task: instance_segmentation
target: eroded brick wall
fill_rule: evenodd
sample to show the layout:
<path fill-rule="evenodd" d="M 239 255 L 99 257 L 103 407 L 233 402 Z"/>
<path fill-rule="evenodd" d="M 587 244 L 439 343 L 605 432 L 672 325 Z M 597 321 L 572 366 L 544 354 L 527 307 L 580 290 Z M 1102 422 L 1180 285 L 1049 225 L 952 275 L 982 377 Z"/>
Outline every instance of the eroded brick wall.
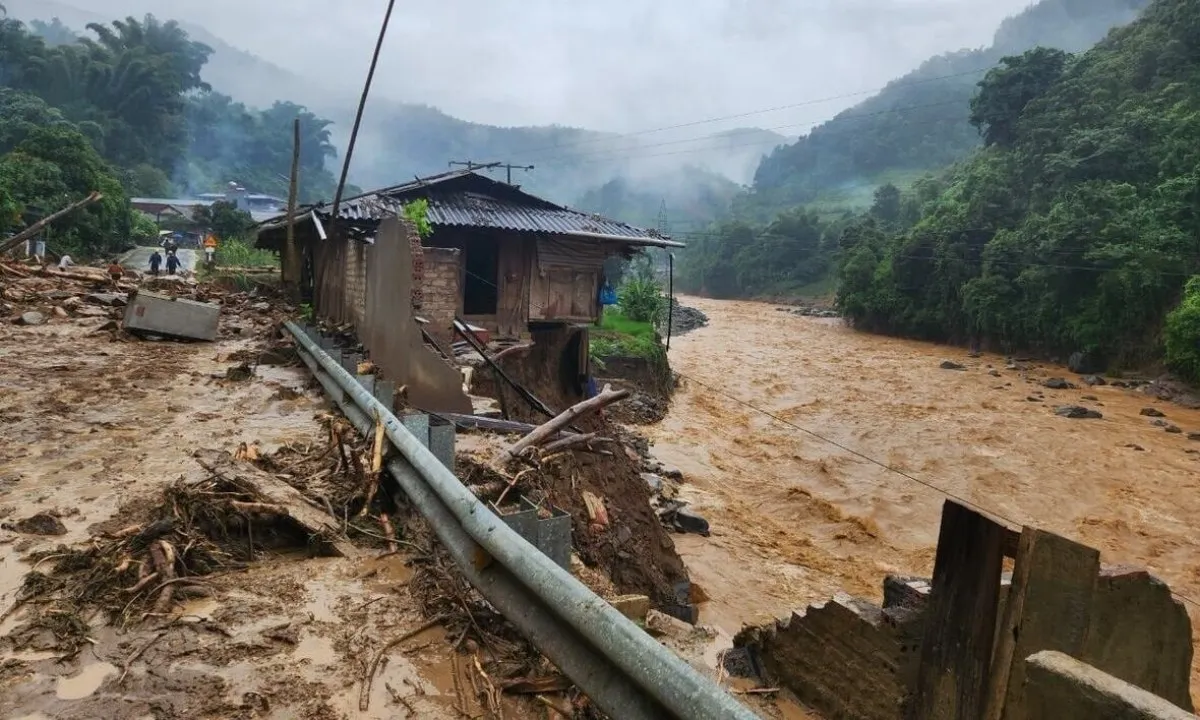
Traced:
<path fill-rule="evenodd" d="M 421 285 L 422 298 L 419 314 L 430 322 L 427 328 L 438 339 L 450 339 L 453 334 L 452 330 L 454 318 L 462 312 L 462 292 L 461 251 L 457 249 L 425 247 L 423 251 L 423 277 Z"/>

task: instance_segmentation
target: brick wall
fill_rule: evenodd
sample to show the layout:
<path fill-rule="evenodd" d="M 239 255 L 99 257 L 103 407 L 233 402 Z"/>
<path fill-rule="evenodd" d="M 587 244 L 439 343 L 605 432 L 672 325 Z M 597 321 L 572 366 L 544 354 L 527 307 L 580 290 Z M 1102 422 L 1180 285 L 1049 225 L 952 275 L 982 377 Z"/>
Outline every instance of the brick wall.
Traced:
<path fill-rule="evenodd" d="M 346 253 L 344 294 L 345 292 L 345 306 L 351 309 L 352 321 L 355 326 L 361 326 L 365 319 L 366 311 L 366 264 L 365 259 L 367 246 L 360 242 L 347 242 Z"/>
<path fill-rule="evenodd" d="M 421 285 L 422 299 L 420 309 L 420 315 L 430 321 L 427 327 L 432 334 L 440 339 L 451 339 L 453 335 L 452 329 L 454 317 L 462 313 L 462 294 L 461 251 L 457 249 L 425 247 L 423 251 L 423 280 Z"/>
<path fill-rule="evenodd" d="M 412 257 L 412 285 L 411 294 L 413 311 L 420 311 L 423 306 L 423 294 L 425 266 L 424 257 L 427 251 L 421 244 L 420 238 L 415 230 L 415 226 L 405 222 L 401 227 L 407 234 Z"/>

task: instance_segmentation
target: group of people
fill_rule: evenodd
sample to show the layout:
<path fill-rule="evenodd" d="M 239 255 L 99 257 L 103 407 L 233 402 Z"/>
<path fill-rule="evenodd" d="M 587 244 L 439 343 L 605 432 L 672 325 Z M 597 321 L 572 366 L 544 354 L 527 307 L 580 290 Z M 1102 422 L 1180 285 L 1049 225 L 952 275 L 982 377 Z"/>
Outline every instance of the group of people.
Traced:
<path fill-rule="evenodd" d="M 179 268 L 181 263 L 174 249 L 167 249 L 165 261 L 166 269 L 168 275 L 175 275 Z M 151 274 L 157 276 L 160 272 L 160 268 L 164 262 L 164 258 L 156 249 L 149 258 L 149 265 Z"/>

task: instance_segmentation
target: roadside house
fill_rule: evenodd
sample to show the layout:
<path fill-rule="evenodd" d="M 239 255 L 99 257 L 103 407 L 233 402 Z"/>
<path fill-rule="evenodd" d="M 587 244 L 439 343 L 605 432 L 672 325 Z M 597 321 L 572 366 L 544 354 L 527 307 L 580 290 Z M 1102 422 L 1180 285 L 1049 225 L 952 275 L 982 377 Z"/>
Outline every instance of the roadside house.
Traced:
<path fill-rule="evenodd" d="M 533 325 L 595 323 L 600 317 L 599 291 L 604 281 L 604 261 L 611 257 L 629 257 L 648 247 L 670 248 L 684 246 L 650 230 L 563 207 L 468 169 L 421 179 L 346 199 L 339 208 L 338 232 L 371 244 L 381 219 L 403 213 L 403 206 L 418 199 L 426 200 L 432 233 L 420 241 L 420 258 L 414 257 L 414 303 L 436 334 L 447 334 L 455 314 L 501 337 L 525 337 Z M 326 241 L 332 208 L 327 204 L 297 208 L 295 229 L 298 254 L 305 266 L 302 275 L 305 293 L 311 293 L 314 246 Z M 286 213 L 259 225 L 257 246 L 281 252 L 286 241 Z"/>

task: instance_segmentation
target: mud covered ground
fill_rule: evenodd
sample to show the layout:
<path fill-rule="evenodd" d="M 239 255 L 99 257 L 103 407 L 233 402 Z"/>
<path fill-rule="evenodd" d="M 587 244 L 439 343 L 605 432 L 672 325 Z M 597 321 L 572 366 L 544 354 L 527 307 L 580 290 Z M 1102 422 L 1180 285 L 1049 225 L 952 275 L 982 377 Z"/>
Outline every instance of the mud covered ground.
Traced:
<path fill-rule="evenodd" d="M 857 333 L 833 319 L 798 317 L 759 303 L 685 299 L 710 317 L 710 325 L 673 342 L 670 362 L 683 378 L 667 419 L 651 431 L 655 454 L 687 475 L 680 493 L 712 522 L 712 537 L 676 536 L 691 577 L 711 596 L 700 617 L 732 633 L 743 624 L 785 614 L 841 590 L 877 600 L 885 573 L 930 574 L 944 494 L 843 450 L 805 429 L 1019 523 L 1032 524 L 1100 548 L 1103 563 L 1144 565 L 1184 596 L 1200 600 L 1200 444 L 1187 436 L 1200 430 L 1200 413 L 1158 400 L 1139 391 L 1111 386 L 1088 387 L 1064 368 L 1032 363 L 1025 369 L 1009 369 L 1001 356 L 968 357 L 964 350 Z M 1054 405 L 1077 404 L 1102 412 L 1102 420 L 1076 420 L 1055 416 Z M 1080 387 L 1055 391 L 1041 384 L 1051 377 L 1065 378 Z M 1193 669 L 1193 695 L 1200 686 L 1200 664 Z M 946 359 L 963 366 L 962 371 L 939 368 Z M 1194 627 L 1200 630 L 1200 614 L 1189 604 Z M 1141 414 L 1146 407 L 1162 412 L 1164 419 Z M 1163 425 L 1176 425 L 1182 432 L 1167 432 Z"/>
<path fill-rule="evenodd" d="M 213 597 L 196 599 L 122 628 L 108 625 L 100 612 L 79 619 L 63 615 L 63 623 L 31 627 L 31 618 L 44 608 L 29 605 L 11 612 L 32 554 L 51 552 L 38 569 L 48 571 L 60 546 L 87 547 L 93 535 L 116 515 L 158 497 L 167 483 L 203 472 L 190 455 L 201 447 L 232 451 L 241 443 L 257 443 L 265 455 L 283 444 L 320 440 L 324 427 L 313 417 L 326 408 L 299 369 L 258 365 L 246 380 L 225 379 L 230 368 L 239 369 L 274 321 L 269 312 L 248 311 L 223 322 L 237 328 L 216 344 L 186 344 L 132 340 L 112 332 L 94 333 L 105 318 L 59 318 L 35 327 L 0 324 L 0 426 L 7 441 L 0 446 L 0 609 L 0 716 L 8 718 L 265 717 L 310 718 L 457 717 L 459 700 L 446 630 L 435 626 L 392 648 L 380 661 L 364 712 L 360 695 L 367 665 L 389 641 L 426 623 L 419 603 L 408 593 L 409 555 L 368 553 L 354 559 L 309 558 L 303 553 L 263 553 L 249 568 L 204 577 Z M 39 513 L 58 518 L 42 530 L 61 534 L 34 535 L 17 522 Z"/>

